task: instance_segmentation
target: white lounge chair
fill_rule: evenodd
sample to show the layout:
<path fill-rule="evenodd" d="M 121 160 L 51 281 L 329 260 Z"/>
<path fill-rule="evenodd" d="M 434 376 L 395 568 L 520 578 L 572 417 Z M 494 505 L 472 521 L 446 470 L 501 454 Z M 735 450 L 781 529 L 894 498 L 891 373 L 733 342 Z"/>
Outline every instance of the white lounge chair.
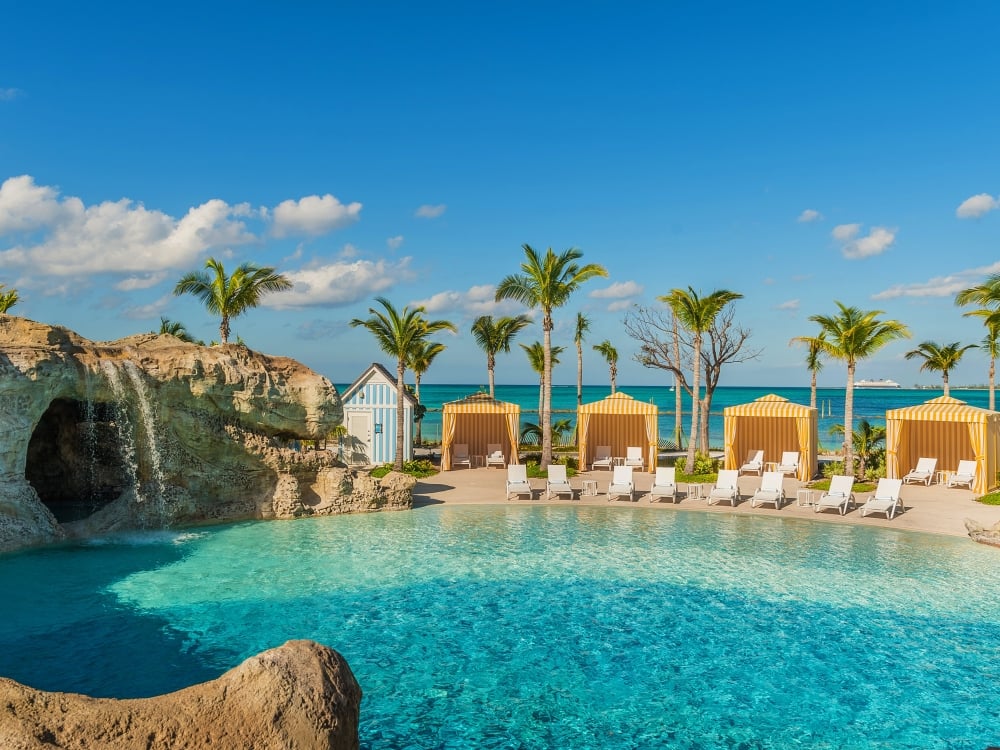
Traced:
<path fill-rule="evenodd" d="M 739 472 L 736 470 L 719 470 L 716 483 L 709 495 L 708 500 L 709 505 L 727 500 L 735 507 L 739 495 L 738 488 L 738 482 Z"/>
<path fill-rule="evenodd" d="M 644 467 L 644 463 L 642 455 L 642 447 L 628 446 L 626 449 L 626 455 L 624 465 L 641 469 Z"/>
<path fill-rule="evenodd" d="M 562 464 L 550 464 L 547 468 L 548 475 L 546 485 L 546 498 L 550 499 L 555 496 L 568 495 L 570 500 L 574 499 L 574 495 L 575 491 L 567 479 L 566 465 Z"/>
<path fill-rule="evenodd" d="M 613 466 L 613 476 L 608 489 L 608 501 L 610 502 L 616 497 L 627 496 L 630 501 L 634 500 L 634 483 L 632 477 L 633 468 L 630 466 Z"/>
<path fill-rule="evenodd" d="M 739 474 L 752 472 L 761 475 L 763 471 L 764 459 L 764 450 L 751 450 L 748 454 L 746 461 L 739 469 Z"/>
<path fill-rule="evenodd" d="M 781 460 L 775 468 L 775 470 L 783 475 L 787 474 L 798 475 L 799 467 L 799 459 L 800 453 L 797 451 L 786 451 L 782 453 Z"/>
<path fill-rule="evenodd" d="M 928 486 L 933 478 L 937 462 L 937 458 L 930 458 L 922 457 L 918 459 L 916 467 L 902 478 L 903 483 L 917 483 L 921 482 Z"/>
<path fill-rule="evenodd" d="M 501 468 L 507 464 L 500 444 L 488 444 L 487 448 L 486 463 L 486 467 L 497 466 Z"/>
<path fill-rule="evenodd" d="M 610 446 L 597 446 L 594 459 L 591 465 L 592 470 L 601 468 L 610 470 L 613 465 L 613 459 Z"/>
<path fill-rule="evenodd" d="M 673 502 L 677 502 L 676 471 L 674 467 L 657 467 L 654 481 L 649 493 L 649 502 L 652 503 L 654 499 L 659 500 L 664 498 L 668 498 Z"/>
<path fill-rule="evenodd" d="M 471 459 L 467 444 L 459 444 L 455 443 L 452 449 L 452 468 L 463 465 L 471 469 Z"/>
<path fill-rule="evenodd" d="M 902 511 L 903 507 L 900 495 L 902 480 L 897 479 L 880 478 L 874 495 L 860 507 L 860 516 L 865 516 L 870 513 L 875 512 L 885 513 L 890 521 L 898 510 Z"/>
<path fill-rule="evenodd" d="M 507 470 L 506 491 L 508 501 L 513 496 L 527 495 L 529 499 L 533 499 L 533 490 L 527 478 L 527 469 L 525 464 L 509 464 Z"/>
<path fill-rule="evenodd" d="M 821 495 L 813 507 L 815 513 L 826 508 L 838 508 L 842 516 L 846 513 L 853 498 L 853 492 L 854 477 L 842 475 L 832 475 L 829 490 Z"/>
<path fill-rule="evenodd" d="M 950 475 L 947 481 L 947 487 L 955 487 L 961 485 L 967 485 L 971 491 L 975 482 L 976 474 L 976 461 L 972 460 L 960 460 L 956 471 Z"/>
<path fill-rule="evenodd" d="M 751 507 L 755 507 L 759 504 L 770 503 L 774 504 L 775 508 L 780 510 L 782 503 L 785 498 L 783 487 L 783 473 L 776 471 L 768 471 L 763 473 L 762 478 L 761 485 L 754 493 L 751 499 Z"/>

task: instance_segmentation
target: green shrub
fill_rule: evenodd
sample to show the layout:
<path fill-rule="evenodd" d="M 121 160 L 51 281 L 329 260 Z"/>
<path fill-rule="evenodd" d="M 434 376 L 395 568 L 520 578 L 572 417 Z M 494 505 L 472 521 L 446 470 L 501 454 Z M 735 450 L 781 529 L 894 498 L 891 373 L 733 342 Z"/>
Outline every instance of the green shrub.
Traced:
<path fill-rule="evenodd" d="M 403 469 L 403 473 L 419 478 L 424 478 L 438 473 L 438 470 L 430 460 L 426 459 L 417 459 L 404 462 Z M 395 469 L 392 464 L 384 464 L 374 468 L 371 472 L 371 476 L 379 479 Z"/>
<path fill-rule="evenodd" d="M 686 471 L 686 457 L 678 457 L 675 464 L 678 473 L 682 473 L 696 475 L 717 474 L 720 463 L 720 460 L 711 458 L 708 454 L 699 451 L 695 453 L 693 471 L 689 472 Z"/>
<path fill-rule="evenodd" d="M 526 462 L 527 477 L 532 478 L 538 478 L 547 479 L 548 475 L 547 469 L 540 468 L 540 457 Z M 553 463 L 559 464 L 561 463 L 567 465 L 567 477 L 573 477 L 578 473 L 576 459 L 571 457 L 556 457 Z"/>
<path fill-rule="evenodd" d="M 991 505 L 995 506 L 1000 505 L 1000 490 L 983 496 L 977 499 L 977 502 L 986 505 Z"/>

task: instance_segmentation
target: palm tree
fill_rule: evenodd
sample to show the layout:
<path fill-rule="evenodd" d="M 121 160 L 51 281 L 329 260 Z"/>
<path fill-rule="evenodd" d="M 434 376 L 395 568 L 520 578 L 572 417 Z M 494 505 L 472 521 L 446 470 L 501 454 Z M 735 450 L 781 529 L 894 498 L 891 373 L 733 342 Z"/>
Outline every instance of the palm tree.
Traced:
<path fill-rule="evenodd" d="M 918 358 L 923 360 L 919 369 L 942 373 L 944 397 L 949 395 L 949 373 L 960 361 L 965 351 L 972 348 L 978 348 L 973 344 L 960 346 L 959 342 L 953 342 L 943 346 L 931 341 L 925 341 L 904 355 L 906 359 Z"/>
<path fill-rule="evenodd" d="M 602 355 L 609 366 L 610 388 L 612 394 L 616 393 L 617 363 L 618 359 L 618 352 L 609 340 L 605 340 L 599 344 L 593 346 L 593 349 Z"/>
<path fill-rule="evenodd" d="M 7 314 L 9 310 L 19 302 L 19 295 L 16 289 L 12 288 L 5 292 L 3 290 L 7 287 L 3 284 L 0 284 L 0 314 Z"/>
<path fill-rule="evenodd" d="M 886 427 L 873 425 L 867 419 L 860 419 L 857 428 L 853 430 L 852 443 L 856 448 L 859 463 L 858 472 L 861 477 L 865 476 L 868 468 L 878 463 L 880 457 L 884 456 L 886 433 Z M 844 435 L 844 427 L 841 423 L 831 427 L 829 431 L 831 435 Z"/>
<path fill-rule="evenodd" d="M 417 403 L 421 405 L 420 388 L 422 375 L 427 371 L 435 358 L 447 347 L 443 344 L 425 340 L 415 342 L 410 352 L 409 365 L 414 372 L 415 388 L 415 396 Z M 416 419 L 415 443 L 422 446 L 422 423 L 423 413 Z"/>
<path fill-rule="evenodd" d="M 845 397 L 845 450 L 844 465 L 846 474 L 852 474 L 854 465 L 853 446 L 853 391 L 857 360 L 868 358 L 893 340 L 910 337 L 909 329 L 897 320 L 881 320 L 877 317 L 884 312 L 880 310 L 864 311 L 854 307 L 849 307 L 837 301 L 839 312 L 833 316 L 813 315 L 809 319 L 820 326 L 822 332 L 816 339 L 822 341 L 822 350 L 829 357 L 845 361 L 847 365 L 847 383 Z"/>
<path fill-rule="evenodd" d="M 227 276 L 223 264 L 214 258 L 209 258 L 205 265 L 212 273 L 202 271 L 189 273 L 180 279 L 174 289 L 174 295 L 192 294 L 204 303 L 209 313 L 221 316 L 219 331 L 222 345 L 228 343 L 230 331 L 230 320 L 258 306 L 264 294 L 292 289 L 293 284 L 284 275 L 275 273 L 274 267 L 259 267 L 250 263 L 241 264 L 231 276 Z"/>
<path fill-rule="evenodd" d="M 544 388 L 545 352 L 544 345 L 540 342 L 533 342 L 531 345 L 519 344 L 526 354 L 529 360 L 530 365 L 535 372 L 539 374 L 540 381 L 539 400 L 539 415 L 541 415 L 544 404 Z M 552 348 L 550 352 L 550 360 L 552 368 L 559 363 L 559 356 L 566 348 L 557 346 Z"/>
<path fill-rule="evenodd" d="M 802 344 L 807 347 L 806 364 L 811 376 L 811 382 L 810 407 L 815 409 L 817 406 L 817 374 L 823 368 L 823 363 L 820 357 L 823 350 L 822 343 L 823 335 L 822 333 L 817 337 L 795 337 L 791 339 L 790 344 Z"/>
<path fill-rule="evenodd" d="M 963 306 L 975 304 L 980 308 L 962 313 L 967 317 L 981 317 L 987 329 L 987 333 L 980 347 L 990 356 L 989 375 L 989 410 L 995 410 L 995 365 L 998 354 L 998 336 L 1000 336 L 1000 274 L 993 274 L 982 284 L 963 290 L 956 295 L 956 305 Z"/>
<path fill-rule="evenodd" d="M 489 384 L 489 393 L 491 397 L 495 396 L 494 380 L 496 359 L 496 354 L 500 352 L 509 353 L 512 341 L 517 334 L 532 322 L 528 316 L 504 317 L 494 320 L 490 315 L 484 315 L 476 319 L 473 324 L 471 330 L 478 346 L 486 352 Z"/>
<path fill-rule="evenodd" d="M 577 351 L 577 401 L 578 409 L 582 404 L 583 365 L 582 346 L 585 333 L 589 331 L 590 325 L 590 320 L 580 312 L 577 312 L 576 323 L 574 337 L 574 341 Z"/>
<path fill-rule="evenodd" d="M 429 321 L 423 316 L 424 308 L 419 306 L 412 309 L 405 305 L 401 311 L 397 311 L 390 301 L 383 297 L 377 297 L 376 301 L 382 309 L 369 308 L 370 317 L 366 319 L 352 319 L 349 324 L 353 327 L 364 327 L 374 336 L 380 349 L 397 360 L 397 412 L 395 464 L 394 469 L 402 472 L 404 459 L 404 417 L 405 371 L 414 347 L 423 341 L 428 335 L 443 330 L 457 331 L 451 322 L 444 320 Z"/>
<path fill-rule="evenodd" d="M 161 322 L 159 331 L 157 333 L 161 335 L 168 334 L 188 343 L 195 343 L 195 341 L 189 333 L 183 323 L 177 321 L 173 321 L 165 317 L 161 316 L 160 321 Z"/>
<path fill-rule="evenodd" d="M 692 417 L 686 463 L 688 467 L 694 466 L 695 450 L 698 439 L 698 432 L 700 401 L 700 374 L 702 362 L 701 351 L 703 334 L 710 329 L 717 316 L 727 304 L 743 297 L 743 295 L 729 290 L 717 290 L 702 298 L 690 285 L 687 290 L 675 288 L 669 294 L 658 298 L 669 306 L 681 325 L 692 334 L 694 346 L 692 365 Z"/>
<path fill-rule="evenodd" d="M 574 247 L 556 255 L 550 247 L 543 257 L 526 243 L 523 247 L 526 259 L 521 265 L 522 273 L 505 277 L 497 287 L 495 300 L 511 299 L 521 302 L 531 309 L 539 308 L 542 313 L 544 360 L 542 413 L 540 419 L 543 432 L 541 467 L 546 468 L 552 459 L 551 388 L 552 359 L 551 332 L 553 327 L 552 310 L 566 304 L 574 291 L 584 282 L 595 277 L 607 277 L 607 271 L 598 264 L 579 265 L 575 262 L 582 257 L 582 252 Z"/>

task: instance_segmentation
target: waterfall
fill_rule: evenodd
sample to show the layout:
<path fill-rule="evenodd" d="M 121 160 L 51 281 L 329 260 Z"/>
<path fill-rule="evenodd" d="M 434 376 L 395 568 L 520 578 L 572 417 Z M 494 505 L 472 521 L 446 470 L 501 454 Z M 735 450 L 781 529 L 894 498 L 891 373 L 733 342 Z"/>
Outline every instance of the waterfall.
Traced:
<path fill-rule="evenodd" d="M 87 463 L 86 471 L 87 491 L 87 499 L 91 505 L 91 512 L 96 509 L 98 500 L 97 493 L 97 456 L 98 444 L 96 420 L 96 410 L 93 391 L 93 383 L 88 370 L 85 378 L 86 396 L 83 407 L 83 445 Z"/>
<path fill-rule="evenodd" d="M 100 365 L 115 398 L 114 411 L 120 451 L 127 482 L 133 487 L 136 505 L 141 509 L 139 519 L 141 526 L 163 517 L 164 479 L 161 456 L 157 441 L 155 420 L 147 388 L 138 369 L 130 362 L 126 362 L 120 370 L 114 361 L 102 360 Z M 145 454 L 148 458 L 151 477 L 150 488 L 155 492 L 154 503 L 150 504 L 140 476 L 137 432 L 144 440 Z M 135 415 L 130 407 L 130 400 L 139 406 Z M 128 379 L 122 378 L 122 369 Z"/>

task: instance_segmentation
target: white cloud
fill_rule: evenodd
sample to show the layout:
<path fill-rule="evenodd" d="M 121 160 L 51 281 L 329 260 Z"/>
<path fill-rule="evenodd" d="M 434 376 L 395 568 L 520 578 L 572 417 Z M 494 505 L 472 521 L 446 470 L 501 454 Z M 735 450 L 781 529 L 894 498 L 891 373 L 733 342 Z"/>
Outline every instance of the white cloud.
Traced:
<path fill-rule="evenodd" d="M 803 223 L 808 223 L 824 219 L 822 215 L 819 211 L 812 209 L 807 209 L 802 211 L 802 212 L 797 219 L 798 222 Z"/>
<path fill-rule="evenodd" d="M 314 195 L 303 197 L 298 201 L 286 200 L 277 205 L 273 211 L 273 222 L 271 233 L 276 237 L 284 237 L 290 235 L 303 235 L 318 236 L 346 226 L 358 220 L 363 205 L 357 201 L 344 206 L 334 195 L 327 194 L 323 196 Z"/>
<path fill-rule="evenodd" d="M 114 288 L 121 291 L 131 291 L 145 289 L 149 288 L 158 284 L 166 278 L 166 273 L 162 272 L 129 277 L 115 284 Z"/>
<path fill-rule="evenodd" d="M 1000 272 L 1000 262 L 996 262 L 988 266 L 973 268 L 942 276 L 933 277 L 927 281 L 910 284 L 897 284 L 873 295 L 872 300 L 893 299 L 903 297 L 921 298 L 930 297 L 952 297 L 960 291 L 982 282 L 986 277 Z"/>
<path fill-rule="evenodd" d="M 0 88 L 0 101 L 11 101 L 17 98 L 23 94 L 22 90 L 15 88 Z"/>
<path fill-rule="evenodd" d="M 800 299 L 793 299 L 777 304 L 775 307 L 776 310 L 789 311 L 798 311 L 800 308 Z"/>
<path fill-rule="evenodd" d="M 618 312 L 627 309 L 632 306 L 633 302 L 629 299 L 619 299 L 609 304 L 607 307 L 607 312 Z"/>
<path fill-rule="evenodd" d="M 60 198 L 57 189 L 36 185 L 30 175 L 7 179 L 0 187 L 0 236 L 23 234 L 20 244 L 0 250 L 0 261 L 6 264 L 31 268 L 34 273 L 45 275 L 76 275 L 101 272 L 139 274 L 190 266 L 208 249 L 254 242 L 256 238 L 236 216 L 245 212 L 246 204 L 234 207 L 216 198 L 191 209 L 183 218 L 177 219 L 126 199 L 87 206 L 77 197 Z"/>
<path fill-rule="evenodd" d="M 296 331 L 296 337 L 305 340 L 316 340 L 332 338 L 338 336 L 348 330 L 350 326 L 345 320 L 334 321 L 318 319 L 314 319 L 306 322 L 299 325 Z"/>
<path fill-rule="evenodd" d="M 419 218 L 437 218 L 444 214 L 447 208 L 446 204 L 433 205 L 425 204 L 419 207 L 416 210 L 414 215 Z"/>
<path fill-rule="evenodd" d="M 588 295 L 592 298 L 605 299 L 618 299 L 634 297 L 640 295 L 643 291 L 644 287 L 636 282 L 631 280 L 624 282 L 616 282 L 604 288 L 591 291 Z"/>
<path fill-rule="evenodd" d="M 989 212 L 1000 208 L 1000 199 L 994 197 L 986 193 L 982 193 L 970 197 L 961 203 L 956 210 L 956 216 L 959 218 L 977 218 Z"/>
<path fill-rule="evenodd" d="M 346 243 L 339 252 L 337 257 L 341 259 L 351 259 L 357 257 L 360 253 L 359 249 L 351 243 Z"/>
<path fill-rule="evenodd" d="M 498 303 L 495 299 L 496 289 L 494 285 L 476 285 L 465 291 L 446 290 L 435 294 L 428 298 L 414 301 L 411 305 L 424 307 L 427 312 L 436 314 L 447 313 L 459 313 L 477 317 L 481 315 L 506 315 L 513 314 L 521 305 L 511 300 L 503 300 Z"/>
<path fill-rule="evenodd" d="M 842 254 L 849 259 L 863 258 L 878 255 L 886 251 L 895 242 L 896 230 L 883 227 L 873 227 L 867 236 L 860 238 L 848 243 L 842 247 Z"/>
<path fill-rule="evenodd" d="M 404 237 L 401 235 L 396 235 L 398 236 L 391 237 L 386 240 L 386 243 L 389 249 L 396 250 L 401 247 L 404 241 Z"/>
<path fill-rule="evenodd" d="M 278 309 L 313 307 L 334 307 L 346 305 L 388 290 L 398 282 L 412 280 L 413 274 L 409 268 L 410 258 L 406 257 L 397 262 L 358 260 L 351 262 L 336 261 L 325 265 L 316 265 L 283 273 L 295 285 L 291 290 L 265 296 L 262 300 L 262 305 Z"/>
<path fill-rule="evenodd" d="M 172 299 L 172 295 L 166 295 L 146 305 L 128 307 L 122 312 L 122 317 L 135 320 L 143 320 L 156 318 L 162 315 Z"/>
<path fill-rule="evenodd" d="M 836 226 L 832 231 L 831 234 L 835 240 L 842 242 L 848 241 L 854 238 L 859 232 L 861 228 L 861 223 L 852 223 L 850 224 L 844 224 Z"/>

